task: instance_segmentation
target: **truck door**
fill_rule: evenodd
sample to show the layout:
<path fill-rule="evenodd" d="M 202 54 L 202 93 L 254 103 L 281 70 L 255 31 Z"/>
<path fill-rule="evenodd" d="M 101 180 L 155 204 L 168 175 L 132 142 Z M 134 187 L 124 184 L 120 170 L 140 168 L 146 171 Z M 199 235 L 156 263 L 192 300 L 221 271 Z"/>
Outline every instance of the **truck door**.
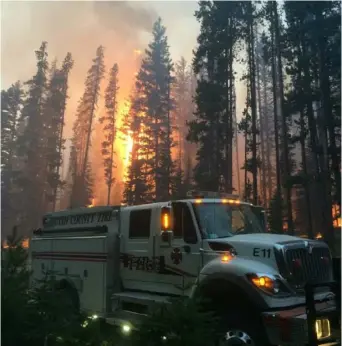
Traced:
<path fill-rule="evenodd" d="M 153 235 L 151 231 L 151 225 L 152 221 L 155 217 L 154 214 L 156 210 L 149 208 L 133 208 L 123 211 L 121 219 L 121 272 L 121 276 L 123 283 L 123 287 L 127 289 L 144 290 L 153 290 L 155 279 L 155 274 L 152 269 L 153 239 Z"/>
<path fill-rule="evenodd" d="M 175 294 L 188 294 L 198 275 L 200 268 L 201 259 L 199 250 L 200 248 L 200 236 L 195 219 L 193 211 L 188 202 L 172 202 L 172 229 L 174 236 L 171 246 L 167 246 L 161 241 L 155 241 L 156 247 L 155 253 L 159 254 L 160 258 L 163 258 L 164 266 L 160 266 L 160 275 L 158 275 L 158 281 L 163 281 L 167 286 L 167 292 Z"/>

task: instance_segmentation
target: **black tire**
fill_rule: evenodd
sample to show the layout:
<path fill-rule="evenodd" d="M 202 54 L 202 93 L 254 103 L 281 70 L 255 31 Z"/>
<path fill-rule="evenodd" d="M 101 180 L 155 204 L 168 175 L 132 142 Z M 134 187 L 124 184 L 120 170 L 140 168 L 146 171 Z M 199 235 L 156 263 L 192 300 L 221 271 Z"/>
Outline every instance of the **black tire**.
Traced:
<path fill-rule="evenodd" d="M 268 340 L 259 314 L 244 310 L 232 310 L 220 317 L 219 330 L 216 344 L 219 346 L 243 345 L 264 346 L 271 346 Z"/>

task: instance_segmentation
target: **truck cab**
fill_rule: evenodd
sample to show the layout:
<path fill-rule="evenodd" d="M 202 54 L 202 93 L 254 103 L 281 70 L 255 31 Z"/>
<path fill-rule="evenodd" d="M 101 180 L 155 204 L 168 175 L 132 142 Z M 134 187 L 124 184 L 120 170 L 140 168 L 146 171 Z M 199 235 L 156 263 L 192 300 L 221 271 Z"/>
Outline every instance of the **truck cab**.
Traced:
<path fill-rule="evenodd" d="M 155 303 L 167 303 L 170 298 L 181 296 L 205 302 L 205 308 L 216 311 L 222 322 L 222 342 L 227 345 L 240 344 L 271 345 L 303 345 L 307 343 L 307 328 L 304 285 L 311 280 L 322 283 L 332 281 L 331 255 L 327 245 L 321 241 L 305 240 L 291 236 L 266 233 L 265 212 L 233 195 L 192 192 L 187 199 L 134 206 L 100 207 L 77 209 L 48 214 L 45 218 L 43 228 L 35 232 L 31 245 L 34 276 L 38 278 L 43 272 L 43 268 L 54 273 L 59 280 L 70 286 L 78 300 L 81 309 L 106 318 L 109 323 L 137 326 Z M 335 311 L 334 295 L 328 287 L 323 287 L 314 295 L 318 311 Z M 329 320 L 325 318 L 317 321 L 317 336 L 321 341 L 328 340 L 332 333 Z"/>

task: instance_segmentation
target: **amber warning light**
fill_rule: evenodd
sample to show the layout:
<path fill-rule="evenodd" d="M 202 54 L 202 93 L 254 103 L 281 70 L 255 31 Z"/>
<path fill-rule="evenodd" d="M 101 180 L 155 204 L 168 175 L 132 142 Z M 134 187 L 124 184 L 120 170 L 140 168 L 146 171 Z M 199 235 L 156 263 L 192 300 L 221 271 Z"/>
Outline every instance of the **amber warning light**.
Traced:
<path fill-rule="evenodd" d="M 166 231 L 171 229 L 171 208 L 169 207 L 163 207 L 161 210 L 161 227 L 162 231 Z"/>

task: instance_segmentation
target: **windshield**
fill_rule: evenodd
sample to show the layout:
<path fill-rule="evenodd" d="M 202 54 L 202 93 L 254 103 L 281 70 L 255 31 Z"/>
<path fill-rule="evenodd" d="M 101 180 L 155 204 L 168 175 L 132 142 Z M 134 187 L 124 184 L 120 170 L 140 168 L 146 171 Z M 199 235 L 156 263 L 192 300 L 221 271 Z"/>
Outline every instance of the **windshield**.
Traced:
<path fill-rule="evenodd" d="M 262 233 L 264 232 L 263 228 L 259 220 L 248 205 L 236 205 L 216 203 L 205 203 L 201 204 L 194 204 L 194 209 L 198 219 L 203 235 L 205 239 L 213 239 L 233 236 L 239 234 Z"/>

